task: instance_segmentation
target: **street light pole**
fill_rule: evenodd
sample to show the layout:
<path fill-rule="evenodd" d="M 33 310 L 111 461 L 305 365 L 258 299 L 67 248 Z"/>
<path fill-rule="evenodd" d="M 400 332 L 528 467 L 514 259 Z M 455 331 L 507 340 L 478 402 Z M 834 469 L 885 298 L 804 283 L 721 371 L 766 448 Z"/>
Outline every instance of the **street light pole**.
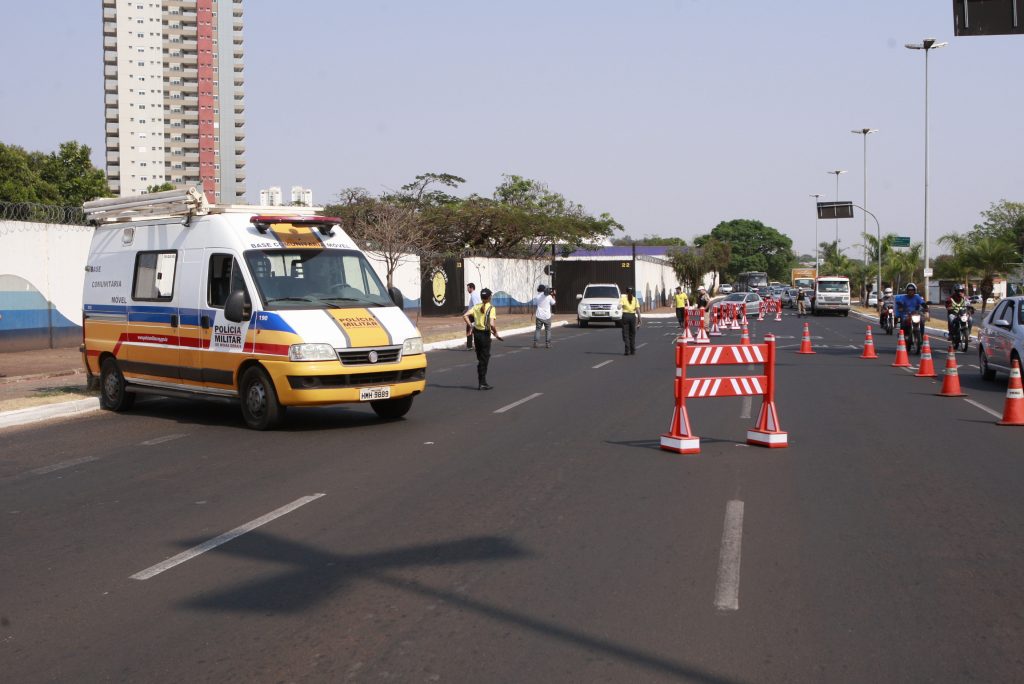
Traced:
<path fill-rule="evenodd" d="M 844 173 L 846 173 L 846 170 L 838 170 L 828 171 L 825 173 L 834 174 L 836 178 L 836 201 L 839 202 L 839 176 Z M 839 229 L 838 217 L 835 221 L 836 251 L 838 257 L 839 251 Z"/>
<path fill-rule="evenodd" d="M 817 204 L 822 194 L 819 193 L 808 195 L 815 199 L 815 272 L 816 278 L 820 263 L 819 254 L 818 229 L 819 221 L 817 211 Z"/>
<path fill-rule="evenodd" d="M 851 133 L 863 135 L 863 206 L 867 208 L 867 147 L 866 143 L 868 135 L 878 131 L 878 129 L 866 128 L 851 130 Z M 862 235 L 866 238 L 866 223 L 867 215 L 866 210 L 863 216 L 863 222 Z M 863 258 L 864 264 L 867 265 L 866 239 L 864 240 Z"/>
<path fill-rule="evenodd" d="M 948 42 L 936 42 L 936 38 L 926 38 L 919 44 L 907 43 L 904 47 L 915 50 L 925 50 L 925 83 L 924 106 L 924 130 L 925 140 L 924 163 L 924 268 L 926 273 L 929 266 L 928 219 L 928 201 L 929 167 L 928 157 L 929 153 L 928 79 L 928 55 L 931 50 L 946 47 Z M 925 301 L 927 301 L 930 293 L 930 276 L 924 275 Z"/>

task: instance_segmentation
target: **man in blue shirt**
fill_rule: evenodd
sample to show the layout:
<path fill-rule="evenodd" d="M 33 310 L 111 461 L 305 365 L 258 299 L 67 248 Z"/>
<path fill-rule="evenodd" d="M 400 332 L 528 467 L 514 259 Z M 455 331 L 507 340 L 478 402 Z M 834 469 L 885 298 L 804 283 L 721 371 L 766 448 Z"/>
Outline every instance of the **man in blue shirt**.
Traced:
<path fill-rule="evenodd" d="M 927 314 L 927 307 L 924 298 L 917 294 L 917 289 L 915 283 L 908 283 L 905 289 L 905 294 L 896 296 L 895 311 L 895 317 L 899 319 L 916 311 L 920 311 Z"/>

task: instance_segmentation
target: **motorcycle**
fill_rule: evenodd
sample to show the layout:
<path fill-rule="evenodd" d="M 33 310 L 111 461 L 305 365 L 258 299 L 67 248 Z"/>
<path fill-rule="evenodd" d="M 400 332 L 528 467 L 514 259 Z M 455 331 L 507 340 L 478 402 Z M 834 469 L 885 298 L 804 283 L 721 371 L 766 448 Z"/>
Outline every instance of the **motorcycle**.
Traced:
<path fill-rule="evenodd" d="M 954 349 L 957 350 L 967 351 L 970 339 L 970 333 L 972 326 L 972 317 L 969 309 L 963 309 L 958 312 L 951 312 L 948 314 L 949 326 L 949 338 Z"/>
<path fill-rule="evenodd" d="M 895 328 L 894 310 L 892 302 L 883 302 L 882 307 L 882 312 L 880 318 L 880 325 L 888 335 L 892 335 Z"/>
<path fill-rule="evenodd" d="M 902 317 L 901 325 L 909 353 L 920 354 L 923 343 L 924 327 L 924 316 L 920 311 L 916 311 Z"/>

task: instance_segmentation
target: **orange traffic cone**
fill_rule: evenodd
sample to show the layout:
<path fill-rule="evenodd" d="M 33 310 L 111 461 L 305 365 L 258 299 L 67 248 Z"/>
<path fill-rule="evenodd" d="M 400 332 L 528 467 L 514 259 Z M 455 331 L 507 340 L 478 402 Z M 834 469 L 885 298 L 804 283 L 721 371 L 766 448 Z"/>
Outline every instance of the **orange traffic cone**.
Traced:
<path fill-rule="evenodd" d="M 800 349 L 795 353 L 804 354 L 815 354 L 816 352 L 812 348 L 810 336 L 809 325 L 808 323 L 804 323 L 804 327 Z"/>
<path fill-rule="evenodd" d="M 918 370 L 914 377 L 924 377 L 933 378 L 937 376 L 934 368 L 928 336 L 924 334 Z"/>
<path fill-rule="evenodd" d="M 767 305 L 763 299 L 759 307 L 758 317 L 757 321 L 764 321 L 764 318 Z"/>
<path fill-rule="evenodd" d="M 860 358 L 865 359 L 877 359 L 878 357 L 874 346 L 871 326 L 869 325 L 866 330 L 866 336 L 863 351 Z"/>
<path fill-rule="evenodd" d="M 776 315 L 774 320 L 777 322 L 781 322 L 782 321 L 781 312 L 782 307 L 780 301 L 776 307 L 775 306 L 775 311 Z"/>
<path fill-rule="evenodd" d="M 909 360 L 904 334 L 902 329 L 900 329 L 897 342 L 896 358 L 891 367 L 912 367 L 912 366 Z"/>
<path fill-rule="evenodd" d="M 956 356 L 954 348 L 950 345 L 947 353 L 947 357 L 942 388 L 938 396 L 951 397 L 962 397 L 967 395 L 961 391 L 958 374 L 958 370 L 955 356 Z"/>
<path fill-rule="evenodd" d="M 709 334 L 711 336 L 722 336 L 722 332 L 719 328 L 719 323 L 720 311 L 713 311 L 711 328 Z"/>
<path fill-rule="evenodd" d="M 684 328 L 684 333 L 676 339 L 689 343 L 693 343 L 694 339 L 688 324 Z"/>
<path fill-rule="evenodd" d="M 703 308 L 699 308 L 698 331 L 694 340 L 696 344 L 709 344 L 710 340 L 705 325 L 705 312 Z"/>
<path fill-rule="evenodd" d="M 751 345 L 751 341 L 750 338 L 747 324 L 742 325 L 742 331 L 740 343 L 742 345 Z"/>
<path fill-rule="evenodd" d="M 749 324 L 748 323 L 745 304 L 742 310 L 741 325 L 745 326 Z"/>
<path fill-rule="evenodd" d="M 996 423 L 997 425 L 1012 426 L 1019 426 L 1024 425 L 1024 385 L 1022 385 L 1020 363 L 1014 358 L 1012 365 L 1002 419 Z"/>

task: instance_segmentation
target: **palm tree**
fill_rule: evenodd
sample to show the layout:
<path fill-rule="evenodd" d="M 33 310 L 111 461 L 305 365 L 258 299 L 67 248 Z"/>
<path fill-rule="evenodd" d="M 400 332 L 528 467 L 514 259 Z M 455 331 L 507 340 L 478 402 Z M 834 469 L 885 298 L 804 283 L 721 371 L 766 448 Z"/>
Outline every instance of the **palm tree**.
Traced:
<path fill-rule="evenodd" d="M 992 294 L 994 277 L 999 274 L 1005 273 L 1009 267 L 1017 261 L 1018 255 L 1015 245 L 1010 241 L 994 237 L 985 237 L 973 241 L 966 249 L 965 256 L 967 263 L 977 270 L 981 278 L 982 314 L 984 314 L 987 300 Z"/>

